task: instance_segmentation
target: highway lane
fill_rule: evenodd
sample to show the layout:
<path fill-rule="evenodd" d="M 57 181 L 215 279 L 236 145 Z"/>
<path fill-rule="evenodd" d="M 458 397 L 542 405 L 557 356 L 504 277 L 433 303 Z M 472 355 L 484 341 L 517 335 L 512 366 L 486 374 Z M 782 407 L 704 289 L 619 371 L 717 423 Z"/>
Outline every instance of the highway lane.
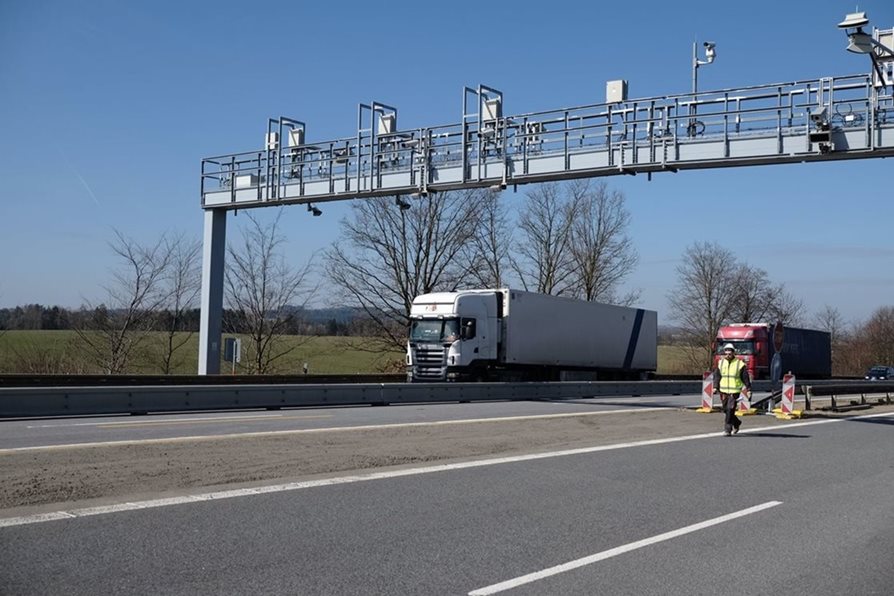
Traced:
<path fill-rule="evenodd" d="M 17 594 L 166 593 L 415 594 L 779 594 L 888 594 L 894 574 L 889 560 L 894 544 L 894 512 L 891 492 L 894 481 L 894 415 L 887 413 L 844 420 L 817 420 L 763 428 L 753 419 L 742 434 L 727 439 L 715 433 L 547 457 L 539 456 L 417 474 L 315 485 L 272 493 L 0 528 L 0 585 Z M 580 565 L 496 592 L 486 591 L 559 565 L 584 561 Z M 724 517 L 762 507 L 745 516 Z"/>
<path fill-rule="evenodd" d="M 0 420 L 0 450 L 42 446 L 195 437 L 225 436 L 253 433 L 395 424 L 410 424 L 444 421 L 599 412 L 652 407 L 695 407 L 700 399 L 697 395 L 684 396 L 608 397 L 570 400 L 540 401 L 409 404 L 380 407 L 361 406 L 357 407 L 310 408 L 261 411 L 197 412 L 140 416 L 119 416 Z"/>

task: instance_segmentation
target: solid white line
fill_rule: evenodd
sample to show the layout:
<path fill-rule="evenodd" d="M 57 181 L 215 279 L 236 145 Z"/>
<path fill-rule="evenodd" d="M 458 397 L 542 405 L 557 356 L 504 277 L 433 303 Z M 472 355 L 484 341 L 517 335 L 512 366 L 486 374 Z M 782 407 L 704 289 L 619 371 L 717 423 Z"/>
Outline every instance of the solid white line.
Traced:
<path fill-rule="evenodd" d="M 254 432 L 147 439 L 76 443 L 57 445 L 42 445 L 26 447 L 0 449 L 0 455 L 21 452 L 73 449 L 87 447 L 122 446 L 175 443 L 189 441 L 206 441 L 229 438 L 259 437 L 315 433 L 340 432 L 451 425 L 474 423 L 497 422 L 574 417 L 592 416 L 666 410 L 670 407 L 649 407 L 606 411 L 552 414 L 454 420 L 350 426 Z"/>
<path fill-rule="evenodd" d="M 585 557 L 549 568 L 475 590 L 469 593 L 469 596 L 487 596 L 508 590 L 552 576 L 569 571 L 629 552 L 691 533 L 716 525 L 759 512 L 783 504 L 779 501 L 769 501 L 769 502 L 671 531 L 604 551 Z"/>
<path fill-rule="evenodd" d="M 82 517 L 212 500 L 233 498 L 376 480 L 387 479 L 513 463 L 573 455 L 579 455 L 635 447 L 647 446 L 719 437 L 720 431 L 701 434 L 557 451 L 438 465 L 362 474 L 242 489 L 238 489 L 163 499 L 124 503 L 102 507 L 86 508 L 35 515 L 0 519 L 0 528 L 37 523 L 59 519 Z M 879 414 L 778 425 L 744 430 L 739 433 L 749 432 L 784 431 L 792 428 L 837 422 L 848 420 L 892 416 L 891 412 Z"/>

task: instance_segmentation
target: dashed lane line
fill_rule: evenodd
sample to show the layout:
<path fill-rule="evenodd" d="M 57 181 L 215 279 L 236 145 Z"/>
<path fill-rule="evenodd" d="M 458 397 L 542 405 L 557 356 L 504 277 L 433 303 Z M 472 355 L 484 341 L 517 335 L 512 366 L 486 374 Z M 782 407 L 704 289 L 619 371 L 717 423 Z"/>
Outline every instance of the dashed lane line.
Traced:
<path fill-rule="evenodd" d="M 468 592 L 470 596 L 488 596 L 502 592 L 549 577 L 563 573 L 636 550 L 740 518 L 783 504 L 779 501 L 770 501 L 765 503 L 732 513 L 710 519 L 681 528 L 600 552 L 592 555 L 508 580 Z"/>

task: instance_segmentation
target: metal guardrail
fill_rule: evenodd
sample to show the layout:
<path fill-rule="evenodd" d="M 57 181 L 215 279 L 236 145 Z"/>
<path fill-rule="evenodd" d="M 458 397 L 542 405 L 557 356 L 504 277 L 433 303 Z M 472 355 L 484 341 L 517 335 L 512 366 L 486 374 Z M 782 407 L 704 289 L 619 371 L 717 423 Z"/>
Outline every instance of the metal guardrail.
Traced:
<path fill-rule="evenodd" d="M 840 411 L 869 408 L 872 404 L 866 396 L 877 395 L 876 403 L 893 404 L 894 382 L 878 382 L 871 382 L 837 383 L 817 385 L 804 385 L 805 406 L 807 410 L 814 409 L 816 398 L 828 397 L 831 402 L 830 411 Z M 859 400 L 851 399 L 859 395 Z M 842 404 L 843 397 L 847 403 Z"/>
<path fill-rule="evenodd" d="M 818 409 L 827 409 L 833 411 L 843 411 L 851 409 L 863 409 L 871 407 L 872 403 L 867 399 L 867 395 L 885 395 L 876 399 L 877 403 L 891 404 L 894 393 L 894 382 L 867 382 L 862 380 L 846 381 L 839 379 L 831 380 L 814 380 L 796 384 L 795 395 L 803 397 L 805 404 L 804 409 L 808 411 Z M 753 401 L 751 405 L 758 410 L 769 411 L 781 400 L 781 390 L 778 385 L 768 395 Z M 828 397 L 831 403 L 831 407 L 815 408 L 817 399 L 822 399 Z M 847 405 L 841 405 L 842 398 L 847 398 Z M 859 401 L 849 399 L 859 395 Z"/>
<path fill-rule="evenodd" d="M 702 381 L 651 381 L 522 383 L 447 383 L 417 384 L 395 383 L 294 385 L 290 384 L 242 385 L 75 387 L 0 387 L 0 417 L 46 417 L 76 415 L 122 414 L 144 414 L 156 412 L 298 407 L 348 405 L 380 405 L 425 402 L 458 402 L 512 400 L 569 399 L 587 397 L 699 394 Z"/>

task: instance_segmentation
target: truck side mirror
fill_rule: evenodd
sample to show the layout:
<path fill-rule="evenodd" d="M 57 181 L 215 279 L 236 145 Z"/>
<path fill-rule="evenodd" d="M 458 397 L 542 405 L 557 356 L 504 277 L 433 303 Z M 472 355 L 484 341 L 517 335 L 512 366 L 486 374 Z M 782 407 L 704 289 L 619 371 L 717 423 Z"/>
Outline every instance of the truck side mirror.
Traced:
<path fill-rule="evenodd" d="M 462 319 L 461 323 L 460 335 L 461 339 L 466 340 L 474 338 L 476 334 L 475 323 L 475 319 Z"/>

